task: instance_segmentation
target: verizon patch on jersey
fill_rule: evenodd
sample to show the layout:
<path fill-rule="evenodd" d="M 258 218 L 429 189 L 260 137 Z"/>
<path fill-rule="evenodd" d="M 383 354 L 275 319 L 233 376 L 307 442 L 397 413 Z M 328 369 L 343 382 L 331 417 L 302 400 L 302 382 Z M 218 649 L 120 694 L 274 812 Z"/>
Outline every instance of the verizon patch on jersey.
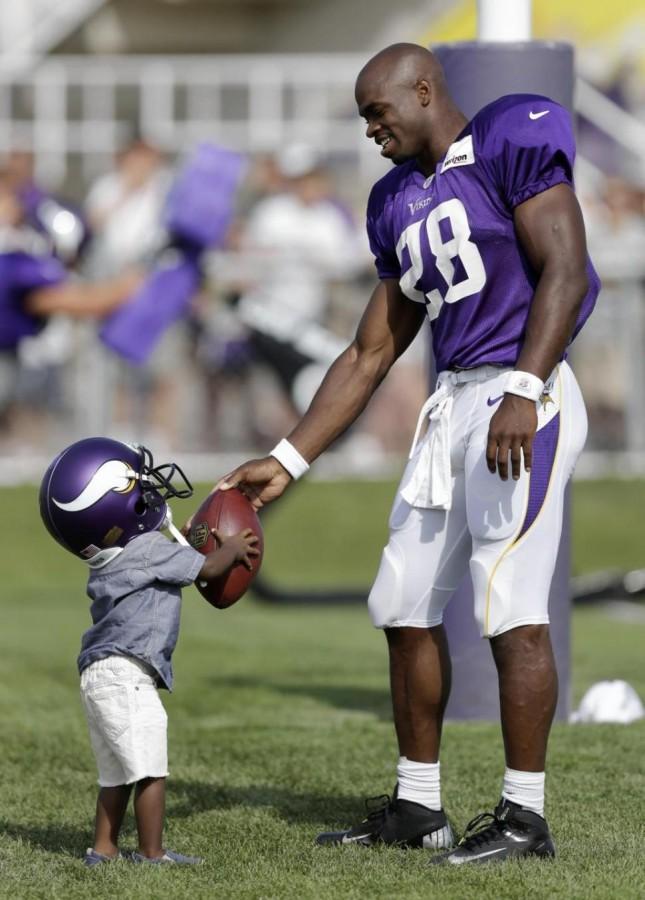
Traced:
<path fill-rule="evenodd" d="M 441 169 L 441 174 L 449 169 L 461 166 L 473 164 L 475 161 L 472 139 L 472 134 L 467 136 L 452 144 L 447 151 L 445 160 Z"/>

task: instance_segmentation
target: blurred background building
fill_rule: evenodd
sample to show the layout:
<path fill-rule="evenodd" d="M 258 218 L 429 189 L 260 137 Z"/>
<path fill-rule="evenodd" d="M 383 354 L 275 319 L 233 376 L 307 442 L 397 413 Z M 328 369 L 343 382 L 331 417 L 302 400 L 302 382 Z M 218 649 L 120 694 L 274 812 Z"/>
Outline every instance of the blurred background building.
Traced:
<path fill-rule="evenodd" d="M 230 453 L 236 460 L 250 451 L 265 451 L 283 434 L 314 389 L 322 371 L 352 333 L 376 278 L 362 228 L 368 190 L 387 165 L 367 139 L 353 102 L 354 77 L 372 52 L 399 39 L 428 44 L 476 38 L 476 0 L 400 0 L 395 9 L 384 0 L 177 0 L 0 0 L 0 275 L 6 272 L 0 299 L 0 478 L 6 482 L 34 470 L 64 443 L 88 433 L 106 433 L 190 453 Z M 640 0 L 542 0 L 534 5 L 534 37 L 573 42 L 577 56 L 578 191 L 585 211 L 591 253 L 605 284 L 597 309 L 574 347 L 573 362 L 584 390 L 590 414 L 590 437 L 579 473 L 645 471 L 645 8 Z M 55 314 L 39 330 L 3 340 L 3 319 L 26 292 L 43 286 L 11 268 L 21 254 L 39 261 L 57 260 L 73 284 L 97 284 L 128 271 L 167 279 L 176 301 L 170 316 L 163 291 L 156 298 L 164 325 L 146 358 L 114 349 L 99 319 Z M 381 466 L 405 451 L 428 378 L 424 334 L 380 390 L 368 412 L 339 447 L 340 463 Z M 186 236 L 168 199 L 190 160 L 205 146 L 232 153 L 241 162 L 225 183 L 209 182 L 213 193 L 235 198 L 221 215 L 218 235 Z M 142 337 L 133 325 L 132 344 Z"/>

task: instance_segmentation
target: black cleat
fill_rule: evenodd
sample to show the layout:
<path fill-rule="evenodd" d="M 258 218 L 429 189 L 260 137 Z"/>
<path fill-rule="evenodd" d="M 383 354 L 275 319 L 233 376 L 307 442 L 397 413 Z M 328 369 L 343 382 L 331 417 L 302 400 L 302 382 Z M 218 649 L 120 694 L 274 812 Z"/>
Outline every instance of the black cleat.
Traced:
<path fill-rule="evenodd" d="M 366 800 L 368 815 L 361 823 L 345 831 L 321 833 L 316 837 L 316 845 L 334 845 L 355 844 L 370 846 L 380 843 L 410 848 L 446 849 L 455 845 L 452 830 L 443 810 L 435 811 L 414 802 L 397 798 L 396 792 L 391 800 L 388 794 Z"/>
<path fill-rule="evenodd" d="M 467 826 L 465 835 L 455 849 L 431 860 L 431 864 L 458 865 L 473 863 L 482 863 L 526 856 L 534 856 L 551 858 L 555 856 L 555 847 L 544 818 L 503 797 L 493 813 L 483 813 L 474 818 Z"/>

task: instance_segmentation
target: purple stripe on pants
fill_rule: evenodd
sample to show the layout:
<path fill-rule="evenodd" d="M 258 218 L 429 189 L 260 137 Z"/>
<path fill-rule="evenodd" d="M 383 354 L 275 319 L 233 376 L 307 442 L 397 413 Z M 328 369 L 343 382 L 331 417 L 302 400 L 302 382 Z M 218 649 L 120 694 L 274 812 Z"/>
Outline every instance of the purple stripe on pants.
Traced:
<path fill-rule="evenodd" d="M 545 426 L 536 433 L 533 444 L 532 465 L 530 474 L 529 495 L 528 504 L 525 519 L 517 539 L 523 536 L 535 520 L 544 502 L 552 471 L 559 438 L 560 422 L 560 413 L 558 412 Z"/>

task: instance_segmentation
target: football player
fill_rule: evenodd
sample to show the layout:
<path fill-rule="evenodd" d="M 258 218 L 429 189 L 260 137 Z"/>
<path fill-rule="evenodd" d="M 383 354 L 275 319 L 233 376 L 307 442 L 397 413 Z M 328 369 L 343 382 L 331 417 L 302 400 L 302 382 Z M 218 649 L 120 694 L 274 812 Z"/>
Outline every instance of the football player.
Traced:
<path fill-rule="evenodd" d="M 228 537 L 211 529 L 219 544 L 206 556 L 191 548 L 173 525 L 168 499 L 191 497 L 192 487 L 177 463 L 156 465 L 148 448 L 102 437 L 80 439 L 57 455 L 43 476 L 39 496 L 41 519 L 56 542 L 88 564 L 87 594 L 91 600 L 91 625 L 84 634 L 78 661 L 81 697 L 97 766 L 100 789 L 97 800 L 93 846 L 87 849 L 82 863 L 91 868 L 122 858 L 117 841 L 132 792 L 139 845 L 129 857 L 134 864 L 197 865 L 204 860 L 165 849 L 162 842 L 165 813 L 165 780 L 168 773 L 167 716 L 157 691 L 173 688 L 172 658 L 180 630 L 181 588 L 196 580 L 215 583 L 238 562 L 250 569 L 252 556 L 258 556 L 257 538 L 250 529 Z M 167 528 L 178 542 L 171 542 L 160 532 Z"/>
<path fill-rule="evenodd" d="M 567 348 L 593 309 L 600 283 L 587 255 L 583 219 L 573 188 L 574 141 L 569 113 L 547 97 L 526 94 L 501 97 L 468 121 L 451 99 L 441 67 L 430 51 L 413 44 L 395 44 L 375 55 L 359 73 L 354 94 L 367 134 L 396 166 L 374 186 L 368 203 L 367 226 L 379 279 L 352 343 L 333 364 L 302 420 L 268 457 L 246 463 L 225 477 L 223 486 L 240 485 L 259 506 L 279 496 L 353 422 L 427 316 L 432 324 L 432 342 L 438 377 L 435 390 L 422 409 L 409 460 L 390 515 L 390 535 L 368 603 L 374 625 L 384 630 L 389 647 L 392 698 L 399 753 L 395 794 L 353 829 L 318 835 L 318 844 L 381 843 L 446 849 L 434 862 L 459 865 L 529 855 L 553 857 L 555 848 L 543 813 L 547 741 L 557 699 L 557 678 L 549 634 L 548 596 L 560 538 L 565 485 L 585 440 L 587 424 L 583 400 L 566 358 Z M 506 767 L 497 808 L 473 818 L 457 848 L 441 802 L 439 756 L 442 722 L 450 686 L 450 655 L 442 622 L 443 610 L 468 567 L 473 581 L 476 619 L 491 648 L 498 673 Z"/>

